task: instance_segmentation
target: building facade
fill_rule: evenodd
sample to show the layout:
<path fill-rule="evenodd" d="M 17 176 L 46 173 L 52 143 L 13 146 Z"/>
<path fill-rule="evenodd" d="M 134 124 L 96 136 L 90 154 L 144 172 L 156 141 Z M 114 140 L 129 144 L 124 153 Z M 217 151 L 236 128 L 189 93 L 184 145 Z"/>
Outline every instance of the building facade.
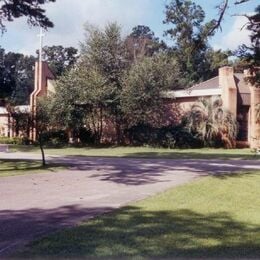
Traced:
<path fill-rule="evenodd" d="M 4 101 L 0 102 L 0 136 L 8 137 L 13 138 L 11 137 L 23 136 L 27 136 L 31 140 L 36 140 L 36 128 L 37 128 L 35 120 L 34 120 L 36 112 L 37 100 L 38 97 L 45 96 L 50 92 L 55 92 L 55 78 L 53 74 L 49 68 L 47 62 L 36 62 L 35 66 L 34 87 L 34 91 L 31 93 L 29 105 L 17 106 L 13 108 L 13 111 L 9 111 L 7 108 L 7 104 Z M 28 129 L 19 129 L 17 126 L 17 120 L 13 115 L 12 117 L 13 112 L 22 114 L 27 115 L 31 118 L 28 119 L 30 125 L 29 125 Z"/>
<path fill-rule="evenodd" d="M 219 69 L 219 75 L 216 77 L 196 85 L 186 90 L 169 91 L 164 95 L 167 106 L 167 113 L 165 113 L 164 124 L 165 125 L 172 123 L 175 119 L 183 113 L 191 108 L 191 106 L 201 98 L 221 98 L 225 109 L 232 113 L 234 117 L 239 123 L 239 130 L 237 140 L 237 144 L 244 146 L 249 146 L 252 148 L 260 147 L 260 124 L 257 122 L 255 106 L 260 103 L 260 88 L 256 88 L 250 85 L 245 79 L 248 75 L 246 71 L 243 73 L 234 73 L 233 67 L 224 67 Z M 49 68 L 47 62 L 36 62 L 35 71 L 35 81 L 34 90 L 30 97 L 30 102 L 29 106 L 24 106 L 18 107 L 15 109 L 31 114 L 34 119 L 36 113 L 37 98 L 41 96 L 45 96 L 50 92 L 55 92 L 55 79 L 53 74 Z M 12 137 L 19 135 L 19 131 L 14 131 L 15 121 L 7 110 L 3 103 L 0 103 L 0 136 L 5 136 Z M 29 137 L 32 141 L 36 139 L 36 132 L 37 126 L 33 119 L 30 125 Z M 110 128 L 109 135 L 113 133 Z"/>
<path fill-rule="evenodd" d="M 179 107 L 184 111 L 189 110 L 193 104 L 201 98 L 221 98 L 224 109 L 232 113 L 233 116 L 238 122 L 239 127 L 237 139 L 237 144 L 243 146 L 249 146 L 252 148 L 260 147 L 260 124 L 258 123 L 256 111 L 256 105 L 260 103 L 260 88 L 256 88 L 244 79 L 249 76 L 247 70 L 243 73 L 234 73 L 233 67 L 224 67 L 219 69 L 219 75 L 216 77 L 196 85 L 186 90 L 172 91 L 167 93 L 167 99 L 174 99 L 174 105 L 179 104 Z"/>

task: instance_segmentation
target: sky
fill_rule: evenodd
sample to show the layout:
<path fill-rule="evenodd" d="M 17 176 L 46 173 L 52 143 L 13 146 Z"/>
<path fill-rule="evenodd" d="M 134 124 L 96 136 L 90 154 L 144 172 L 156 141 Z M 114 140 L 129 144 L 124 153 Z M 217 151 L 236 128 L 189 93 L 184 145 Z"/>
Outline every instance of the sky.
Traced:
<path fill-rule="evenodd" d="M 102 27 L 111 22 L 117 22 L 122 26 L 123 34 L 126 35 L 131 32 L 132 28 L 137 25 L 147 25 L 155 32 L 156 36 L 162 38 L 167 26 L 163 24 L 165 7 L 165 4 L 170 0 L 56 0 L 56 3 L 49 3 L 44 6 L 47 15 L 55 25 L 54 27 L 45 32 L 44 45 L 58 45 L 78 47 L 80 42 L 84 41 L 84 24 L 88 23 Z M 231 0 L 231 7 L 228 12 L 222 25 L 222 31 L 217 33 L 210 41 L 211 46 L 215 49 L 228 49 L 235 50 L 240 44 L 249 42 L 248 31 L 241 29 L 246 22 L 245 18 L 233 14 L 239 14 L 252 13 L 257 5 L 259 0 L 252 0 L 245 4 L 234 7 L 233 4 L 234 0 Z M 36 37 L 39 32 L 39 28 L 35 27 L 29 27 L 24 18 L 19 18 L 12 22 L 6 22 L 7 32 L 0 36 L 0 46 L 6 49 L 6 51 L 11 51 L 34 55 L 39 45 L 39 39 Z M 220 0 L 194 0 L 195 3 L 201 5 L 206 14 L 206 21 L 216 17 L 218 13 L 215 7 Z M 170 38 L 163 38 L 167 43 L 171 43 Z"/>

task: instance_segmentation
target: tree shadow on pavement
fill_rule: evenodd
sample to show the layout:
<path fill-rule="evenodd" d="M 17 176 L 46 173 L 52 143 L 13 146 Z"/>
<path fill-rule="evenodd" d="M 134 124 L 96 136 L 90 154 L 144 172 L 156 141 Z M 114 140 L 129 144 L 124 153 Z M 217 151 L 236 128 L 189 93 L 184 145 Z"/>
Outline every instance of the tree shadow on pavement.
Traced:
<path fill-rule="evenodd" d="M 142 185 L 160 182 L 165 182 L 170 181 L 171 177 L 176 177 L 180 178 L 185 175 L 189 175 L 195 177 L 208 176 L 212 176 L 220 178 L 224 178 L 227 176 L 239 176 L 238 172 L 242 174 L 253 172 L 255 170 L 259 170 L 260 162 L 256 161 L 247 161 L 243 160 L 235 161 L 209 160 L 198 160 L 194 159 L 186 160 L 153 159 L 119 158 L 100 158 L 88 157 L 66 156 L 57 160 L 55 157 L 56 162 L 69 166 L 71 171 L 85 171 L 86 175 L 104 181 L 109 181 L 121 184 L 130 185 Z"/>

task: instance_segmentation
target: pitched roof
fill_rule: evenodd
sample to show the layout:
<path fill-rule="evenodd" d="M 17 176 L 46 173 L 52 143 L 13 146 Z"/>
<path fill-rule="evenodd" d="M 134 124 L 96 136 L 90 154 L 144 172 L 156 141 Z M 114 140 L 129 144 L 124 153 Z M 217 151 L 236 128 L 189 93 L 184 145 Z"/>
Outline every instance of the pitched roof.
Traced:
<path fill-rule="evenodd" d="M 220 88 L 219 83 L 219 76 L 212 78 L 208 80 L 197 84 L 191 87 L 190 90 L 203 90 L 214 89 L 218 89 Z"/>
<path fill-rule="evenodd" d="M 176 98 L 189 97 L 216 96 L 221 95 L 221 89 L 219 85 L 219 78 L 218 76 L 213 78 L 195 85 L 190 88 L 182 90 L 173 91 L 169 91 L 163 95 L 167 98 Z"/>
<path fill-rule="evenodd" d="M 218 76 L 197 84 L 185 90 L 169 91 L 163 95 L 167 98 L 176 98 L 189 97 L 208 96 L 212 96 L 221 95 L 221 87 L 219 83 L 219 76 Z M 251 99 L 250 95 L 250 90 L 245 80 L 244 75 L 243 73 L 234 73 L 234 78 L 238 91 L 238 100 L 239 98 L 241 104 L 244 105 L 250 105 L 250 99 Z"/>

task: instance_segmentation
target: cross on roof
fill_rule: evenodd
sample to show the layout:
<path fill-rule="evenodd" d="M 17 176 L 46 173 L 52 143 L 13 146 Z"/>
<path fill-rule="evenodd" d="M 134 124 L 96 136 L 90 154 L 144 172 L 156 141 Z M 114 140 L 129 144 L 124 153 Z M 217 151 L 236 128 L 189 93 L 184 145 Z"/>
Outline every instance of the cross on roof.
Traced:
<path fill-rule="evenodd" d="M 41 27 L 40 30 L 40 34 L 39 34 L 36 36 L 40 38 L 40 42 L 39 55 L 39 61 L 41 64 L 42 60 L 42 56 L 43 42 L 43 37 L 46 35 L 43 33 L 43 29 Z"/>

